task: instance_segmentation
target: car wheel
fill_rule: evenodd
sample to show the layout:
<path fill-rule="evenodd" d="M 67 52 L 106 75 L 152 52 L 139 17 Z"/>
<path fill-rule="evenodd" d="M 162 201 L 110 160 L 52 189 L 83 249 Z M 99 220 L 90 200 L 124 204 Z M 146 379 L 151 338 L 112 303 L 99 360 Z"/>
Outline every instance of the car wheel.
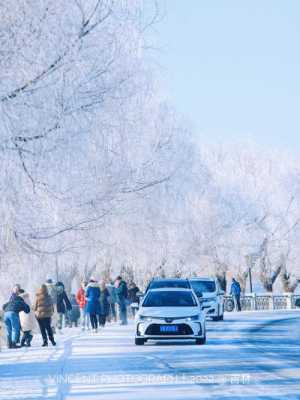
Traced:
<path fill-rule="evenodd" d="M 234 301 L 230 298 L 229 298 L 225 300 L 224 303 L 224 307 L 227 312 L 232 312 L 234 309 Z"/>
<path fill-rule="evenodd" d="M 144 344 L 146 340 L 141 338 L 135 338 L 135 345 L 144 345 Z"/>
<path fill-rule="evenodd" d="M 204 338 L 200 338 L 196 339 L 196 345 L 204 345 L 206 342 L 206 336 L 202 337 Z"/>

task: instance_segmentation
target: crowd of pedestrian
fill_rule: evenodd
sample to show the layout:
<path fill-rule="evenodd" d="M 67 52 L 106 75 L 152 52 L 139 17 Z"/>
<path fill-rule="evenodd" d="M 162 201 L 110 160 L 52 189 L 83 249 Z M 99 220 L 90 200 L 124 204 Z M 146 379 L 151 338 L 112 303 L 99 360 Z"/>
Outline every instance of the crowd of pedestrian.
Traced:
<path fill-rule="evenodd" d="M 48 346 L 49 341 L 54 347 L 56 344 L 54 334 L 62 332 L 63 327 L 76 327 L 80 326 L 82 331 L 89 331 L 96 333 L 109 322 L 116 322 L 118 318 L 121 325 L 127 325 L 128 309 L 133 318 L 136 310 L 129 305 L 133 303 L 138 303 L 138 295 L 139 289 L 134 282 L 127 284 L 121 276 L 107 283 L 103 281 L 98 282 L 96 278 L 92 276 L 88 281 L 83 280 L 76 294 L 71 294 L 69 299 L 63 283 L 59 281 L 55 283 L 52 278 L 47 278 L 37 291 L 32 304 L 29 295 L 18 283 L 13 288 L 9 299 L 2 307 L 4 314 L 3 319 L 6 330 L 7 346 L 12 349 L 26 346 L 30 347 L 35 332 L 39 329 L 42 339 L 42 347 Z M 241 289 L 239 282 L 233 278 L 230 293 L 233 298 L 236 311 L 241 311 L 241 305 L 240 301 Z"/>
<path fill-rule="evenodd" d="M 118 317 L 121 325 L 127 325 L 128 309 L 134 317 L 134 309 L 130 308 L 130 304 L 138 301 L 137 294 L 140 289 L 133 283 L 127 284 L 122 277 L 118 276 L 115 280 L 107 283 L 103 281 L 98 282 L 95 277 L 90 277 L 89 281 L 83 280 L 76 294 L 71 294 L 69 298 L 63 283 L 59 281 L 55 283 L 52 278 L 47 278 L 37 291 L 34 300 L 31 304 L 30 295 L 17 283 L 13 288 L 9 299 L 2 307 L 4 315 L 3 319 L 5 327 L 8 348 L 13 349 L 24 347 L 30 347 L 34 334 L 39 329 L 42 339 L 42 347 L 48 346 L 48 342 L 55 346 L 55 334 L 62 332 L 63 327 L 76 327 L 80 326 L 82 331 L 89 331 L 96 333 L 109 322 L 117 322 Z"/>

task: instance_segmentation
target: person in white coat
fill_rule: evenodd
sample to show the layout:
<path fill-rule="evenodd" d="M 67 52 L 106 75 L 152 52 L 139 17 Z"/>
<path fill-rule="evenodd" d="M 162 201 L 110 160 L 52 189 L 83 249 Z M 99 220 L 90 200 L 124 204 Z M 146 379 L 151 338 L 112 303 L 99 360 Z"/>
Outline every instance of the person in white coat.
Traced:
<path fill-rule="evenodd" d="M 21 289 L 20 294 L 19 294 L 30 308 L 30 312 L 26 314 L 26 313 L 22 311 L 19 314 L 21 329 L 23 333 L 23 335 L 21 341 L 21 346 L 31 347 L 31 342 L 33 338 L 33 333 L 37 328 L 37 324 L 35 315 L 32 309 L 29 294 L 25 292 L 25 291 Z"/>

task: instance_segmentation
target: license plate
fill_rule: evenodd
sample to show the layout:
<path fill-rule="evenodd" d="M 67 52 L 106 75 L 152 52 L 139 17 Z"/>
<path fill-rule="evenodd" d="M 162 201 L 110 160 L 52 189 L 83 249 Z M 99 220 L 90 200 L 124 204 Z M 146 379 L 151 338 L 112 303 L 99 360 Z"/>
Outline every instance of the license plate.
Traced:
<path fill-rule="evenodd" d="M 176 325 L 161 325 L 160 328 L 160 332 L 178 332 L 178 326 Z"/>

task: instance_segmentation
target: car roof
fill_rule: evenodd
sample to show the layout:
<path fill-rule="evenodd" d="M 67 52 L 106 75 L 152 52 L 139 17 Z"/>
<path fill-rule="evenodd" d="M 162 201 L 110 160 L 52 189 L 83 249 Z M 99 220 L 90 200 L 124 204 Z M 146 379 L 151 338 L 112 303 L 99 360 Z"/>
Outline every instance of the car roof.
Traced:
<path fill-rule="evenodd" d="M 186 278 L 163 278 L 155 277 L 150 281 L 188 281 L 188 279 Z"/>
<path fill-rule="evenodd" d="M 148 292 L 154 292 L 171 291 L 183 291 L 195 293 L 194 292 L 192 288 L 182 288 L 178 287 L 174 288 L 175 287 L 169 288 L 170 287 L 165 287 L 163 288 L 157 288 L 149 289 Z"/>
<path fill-rule="evenodd" d="M 216 281 L 216 278 L 208 277 L 193 277 L 188 280 L 193 281 L 194 280 L 201 281 Z"/>

